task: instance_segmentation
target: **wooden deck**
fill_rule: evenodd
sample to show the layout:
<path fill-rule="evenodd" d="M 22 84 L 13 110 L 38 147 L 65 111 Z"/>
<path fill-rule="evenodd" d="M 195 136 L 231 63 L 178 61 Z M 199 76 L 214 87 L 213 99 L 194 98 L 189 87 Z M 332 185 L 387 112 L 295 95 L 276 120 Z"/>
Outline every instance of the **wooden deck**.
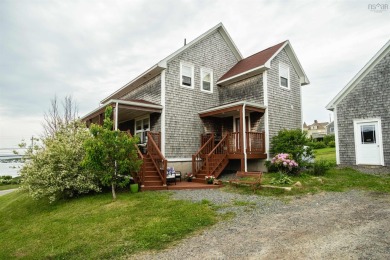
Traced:
<path fill-rule="evenodd" d="M 223 187 L 223 185 L 215 185 L 203 183 L 194 182 L 180 181 L 182 182 L 179 181 L 175 183 L 168 183 L 170 184 L 166 186 L 152 187 L 154 186 L 145 187 L 141 188 L 141 191 L 152 190 L 184 190 L 203 189 L 214 189 Z"/>

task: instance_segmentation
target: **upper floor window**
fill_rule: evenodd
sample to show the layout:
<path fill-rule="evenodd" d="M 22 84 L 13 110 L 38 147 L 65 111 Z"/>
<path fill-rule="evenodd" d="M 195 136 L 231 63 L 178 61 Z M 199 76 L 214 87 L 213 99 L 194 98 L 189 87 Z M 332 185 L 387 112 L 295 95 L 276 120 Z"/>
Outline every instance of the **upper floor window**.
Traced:
<path fill-rule="evenodd" d="M 194 67 L 192 64 L 180 62 L 180 85 L 184 87 L 191 88 L 193 89 L 194 87 Z"/>
<path fill-rule="evenodd" d="M 208 93 L 212 93 L 213 91 L 213 71 L 209 69 L 203 68 L 201 68 L 201 91 L 208 92 Z"/>
<path fill-rule="evenodd" d="M 280 63 L 279 66 L 279 74 L 280 86 L 285 88 L 290 89 L 289 69 L 289 68 L 286 64 Z"/>

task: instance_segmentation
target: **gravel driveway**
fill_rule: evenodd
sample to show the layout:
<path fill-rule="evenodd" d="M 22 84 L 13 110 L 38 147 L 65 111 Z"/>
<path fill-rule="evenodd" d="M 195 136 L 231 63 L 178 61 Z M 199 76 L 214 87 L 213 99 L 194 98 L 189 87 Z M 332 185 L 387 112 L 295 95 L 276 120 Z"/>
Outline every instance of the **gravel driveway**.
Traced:
<path fill-rule="evenodd" d="M 200 233 L 180 241 L 170 248 L 159 252 L 151 252 L 131 258 L 140 259 L 390 259 L 390 195 L 372 192 L 352 191 L 341 193 L 324 193 L 299 197 L 287 202 L 265 197 L 227 193 L 221 190 L 196 190 L 188 191 L 174 191 L 173 198 L 199 201 L 206 199 L 217 205 L 230 205 L 226 207 L 221 207 L 220 212 L 226 212 L 231 211 L 237 213 L 234 218 L 220 223 Z"/>

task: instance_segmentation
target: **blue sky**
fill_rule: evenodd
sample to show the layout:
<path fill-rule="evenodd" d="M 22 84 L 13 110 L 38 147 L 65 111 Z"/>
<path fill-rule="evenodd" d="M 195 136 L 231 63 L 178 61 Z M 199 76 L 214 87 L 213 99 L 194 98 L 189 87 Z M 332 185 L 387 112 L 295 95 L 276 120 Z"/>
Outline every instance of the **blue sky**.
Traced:
<path fill-rule="evenodd" d="M 122 86 L 157 62 L 182 46 L 184 38 L 189 42 L 222 21 L 244 58 L 288 38 L 312 84 L 302 88 L 304 121 L 309 123 L 316 119 L 328 122 L 330 113 L 324 107 L 390 38 L 390 10 L 375 12 L 367 8 L 371 1 L 250 1 L 244 0 L 188 1 L 132 1 L 74 1 L 0 0 L 0 147 L 15 146 L 22 139 L 29 139 L 33 135 L 38 136 L 42 131 L 43 112 L 47 111 L 55 94 L 60 99 L 71 94 L 78 104 L 80 116 L 87 113 L 98 106 L 99 101 Z M 379 1 L 378 3 L 390 5 L 390 1 Z"/>

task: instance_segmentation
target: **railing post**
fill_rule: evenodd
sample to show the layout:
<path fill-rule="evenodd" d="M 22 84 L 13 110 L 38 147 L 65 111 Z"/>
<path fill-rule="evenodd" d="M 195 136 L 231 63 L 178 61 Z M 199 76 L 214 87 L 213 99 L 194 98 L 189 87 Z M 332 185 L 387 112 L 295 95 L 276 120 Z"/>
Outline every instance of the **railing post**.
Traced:
<path fill-rule="evenodd" d="M 210 156 L 206 155 L 206 174 L 209 175 L 209 157 Z"/>

